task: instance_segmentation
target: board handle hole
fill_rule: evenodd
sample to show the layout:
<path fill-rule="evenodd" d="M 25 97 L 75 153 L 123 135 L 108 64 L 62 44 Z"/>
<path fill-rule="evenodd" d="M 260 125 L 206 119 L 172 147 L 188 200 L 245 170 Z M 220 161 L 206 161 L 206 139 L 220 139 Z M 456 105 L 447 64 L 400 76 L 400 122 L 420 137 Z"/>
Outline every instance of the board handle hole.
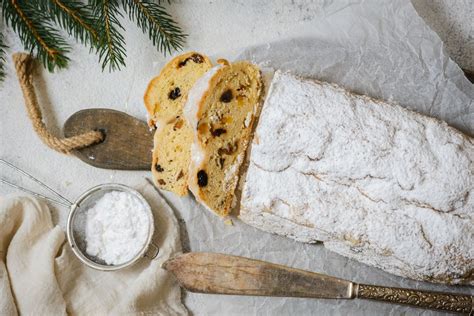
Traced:
<path fill-rule="evenodd" d="M 105 142 L 107 135 L 107 130 L 104 128 L 95 128 L 94 131 L 97 131 L 101 133 L 102 135 L 102 140 L 98 143 L 102 143 Z"/>

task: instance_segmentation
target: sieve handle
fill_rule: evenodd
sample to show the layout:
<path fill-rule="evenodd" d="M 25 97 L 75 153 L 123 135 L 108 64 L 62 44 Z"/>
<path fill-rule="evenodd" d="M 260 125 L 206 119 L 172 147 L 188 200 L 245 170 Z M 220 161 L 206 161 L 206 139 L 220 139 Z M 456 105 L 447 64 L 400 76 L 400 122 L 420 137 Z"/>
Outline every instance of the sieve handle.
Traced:
<path fill-rule="evenodd" d="M 155 259 L 158 256 L 159 252 L 159 248 L 152 240 L 149 245 L 147 250 L 144 255 L 144 257 L 146 257 L 151 260 Z"/>
<path fill-rule="evenodd" d="M 52 188 L 29 173 L 21 169 L 9 162 L 3 159 L 0 159 L 0 163 L 1 163 L 11 168 L 17 172 L 25 176 L 38 184 L 55 195 L 59 200 L 52 198 L 46 196 L 28 189 L 20 186 L 3 178 L 0 178 L 0 182 L 35 196 L 42 198 L 51 202 L 59 204 L 68 207 L 72 207 L 72 202 L 53 189 Z"/>

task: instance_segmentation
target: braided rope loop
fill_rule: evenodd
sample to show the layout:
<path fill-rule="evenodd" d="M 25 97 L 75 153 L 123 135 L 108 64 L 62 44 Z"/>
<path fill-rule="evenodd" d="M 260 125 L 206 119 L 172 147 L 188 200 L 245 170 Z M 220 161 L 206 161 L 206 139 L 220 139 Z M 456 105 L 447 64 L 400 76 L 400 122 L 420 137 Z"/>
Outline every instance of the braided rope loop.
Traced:
<path fill-rule="evenodd" d="M 60 138 L 53 135 L 49 132 L 45 125 L 35 92 L 32 77 L 32 72 L 34 64 L 34 60 L 31 55 L 24 53 L 14 53 L 13 57 L 18 79 L 22 90 L 28 115 L 35 131 L 43 142 L 49 147 L 61 153 L 68 154 L 73 150 L 83 148 L 99 142 L 103 140 L 103 134 L 99 131 L 92 131 L 66 138 Z"/>

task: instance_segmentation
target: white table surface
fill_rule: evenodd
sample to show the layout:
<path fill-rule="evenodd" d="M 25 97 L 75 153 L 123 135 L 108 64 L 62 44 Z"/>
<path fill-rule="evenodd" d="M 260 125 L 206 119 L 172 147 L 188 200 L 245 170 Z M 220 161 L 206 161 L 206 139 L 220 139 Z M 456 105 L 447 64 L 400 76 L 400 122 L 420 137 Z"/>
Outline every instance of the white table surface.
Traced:
<path fill-rule="evenodd" d="M 88 53 L 88 49 L 80 45 L 73 45 L 69 69 L 52 74 L 40 69 L 36 78 L 39 100 L 44 110 L 45 121 L 54 133 L 59 133 L 63 122 L 72 114 L 81 109 L 96 107 L 108 107 L 120 110 L 142 119 L 146 117 L 142 101 L 142 96 L 147 83 L 159 70 L 157 64 L 164 61 L 163 55 L 157 52 L 145 35 L 132 23 L 124 21 L 127 50 L 127 67 L 120 72 L 102 74 L 97 56 Z M 309 35 L 311 21 L 319 5 L 317 1 L 292 0 L 265 1 L 261 0 L 249 1 L 239 0 L 227 1 L 181 0 L 171 4 L 170 11 L 189 35 L 185 50 L 197 50 L 212 55 L 224 51 L 230 51 L 253 45 L 304 34 L 295 31 L 307 25 Z M 0 87 L 0 156 L 31 172 L 68 197 L 73 198 L 92 186 L 106 182 L 130 183 L 147 176 L 148 172 L 110 171 L 93 168 L 74 158 L 56 153 L 43 145 L 35 134 L 26 115 L 23 100 L 10 57 L 7 64 L 7 77 Z M 473 60 L 474 52 L 473 12 L 474 2 L 469 0 L 457 1 L 440 1 L 414 0 L 414 5 L 418 12 L 446 43 L 448 53 L 463 68 L 474 70 Z M 17 36 L 8 29 L 6 41 L 9 46 L 8 53 L 22 50 Z M 62 209 L 53 209 L 54 220 L 61 225 L 65 224 L 66 212 Z M 15 191 L 0 185 L 0 195 Z M 0 173 L 14 177 L 3 168 Z M 192 312 L 199 315 L 199 310 L 195 305 Z M 19 182 L 31 187 L 31 182 Z"/>

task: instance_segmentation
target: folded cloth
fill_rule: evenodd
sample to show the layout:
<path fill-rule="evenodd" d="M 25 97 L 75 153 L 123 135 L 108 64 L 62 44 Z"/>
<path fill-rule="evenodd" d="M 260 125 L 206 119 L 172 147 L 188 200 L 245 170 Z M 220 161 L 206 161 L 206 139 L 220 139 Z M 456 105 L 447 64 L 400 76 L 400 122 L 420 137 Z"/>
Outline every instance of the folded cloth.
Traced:
<path fill-rule="evenodd" d="M 64 231 L 58 226 L 53 226 L 50 210 L 44 202 L 28 196 L 15 195 L 0 197 L 0 315 L 55 315 L 72 314 L 81 315 L 128 314 L 185 315 L 189 313 L 181 302 L 181 290 L 171 275 L 161 268 L 163 262 L 181 251 L 179 227 L 173 212 L 167 204 L 154 190 L 150 184 L 145 183 L 137 189 L 143 194 L 151 206 L 155 220 L 155 234 L 153 241 L 160 249 L 158 256 L 152 260 L 144 258 L 132 266 L 118 271 L 106 272 L 91 269 L 79 261 L 75 256 L 66 240 Z"/>

